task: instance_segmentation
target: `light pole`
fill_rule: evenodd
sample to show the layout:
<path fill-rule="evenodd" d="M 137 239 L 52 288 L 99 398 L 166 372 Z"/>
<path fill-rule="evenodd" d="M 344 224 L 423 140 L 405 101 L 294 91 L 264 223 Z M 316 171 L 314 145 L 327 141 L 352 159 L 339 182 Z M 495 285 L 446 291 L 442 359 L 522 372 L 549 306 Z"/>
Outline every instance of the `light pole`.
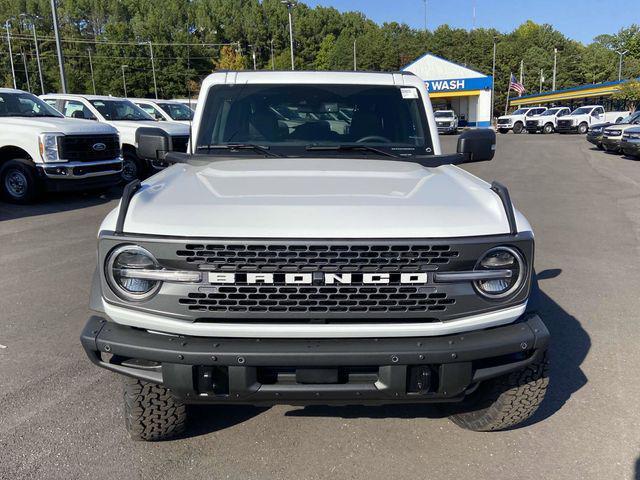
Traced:
<path fill-rule="evenodd" d="M 296 2 L 289 0 L 281 0 L 281 3 L 287 6 L 288 11 L 289 29 L 290 43 L 291 65 L 291 70 L 295 70 L 294 59 L 294 43 L 293 39 L 292 18 L 292 8 L 296 6 Z"/>
<path fill-rule="evenodd" d="M 494 111 L 495 93 L 495 79 L 496 61 L 497 41 L 497 37 L 493 36 L 493 46 L 492 69 L 492 83 L 491 96 L 490 119 L 490 124 L 493 124 Z"/>
<path fill-rule="evenodd" d="M 158 93 L 156 77 L 155 62 L 153 47 L 152 43 L 150 40 L 148 43 L 150 49 L 150 53 L 152 70 L 153 80 L 154 86 L 155 98 L 158 99 Z"/>
<path fill-rule="evenodd" d="M 28 70 L 27 64 L 26 55 L 22 49 L 22 47 L 19 55 L 22 56 L 24 69 L 25 70 L 25 74 L 27 86 L 27 91 L 31 92 L 31 88 Z"/>
<path fill-rule="evenodd" d="M 88 55 L 89 59 L 89 63 L 91 75 L 93 90 L 93 94 L 96 95 L 96 89 L 94 73 L 92 62 L 91 49 L 87 48 Z"/>
<path fill-rule="evenodd" d="M 67 93 L 66 79 L 64 67 L 64 61 L 59 29 L 58 25 L 57 10 L 56 0 L 51 0 L 51 5 L 53 22 L 55 38 L 56 38 L 56 43 L 59 66 L 61 85 L 62 93 Z"/>
<path fill-rule="evenodd" d="M 275 63 L 274 56 L 273 41 L 274 43 L 273 37 L 270 41 L 270 52 L 271 58 L 272 70 L 275 70 Z"/>
<path fill-rule="evenodd" d="M 254 71 L 257 70 L 256 55 L 256 50 L 254 45 L 248 45 L 252 50 L 251 54 L 252 52 L 253 69 Z"/>
<path fill-rule="evenodd" d="M 622 51 L 616 51 L 618 50 L 614 51 L 619 55 L 619 62 L 618 77 L 618 81 L 621 81 L 622 77 L 622 68 L 623 56 L 628 53 L 628 50 Z"/>
<path fill-rule="evenodd" d="M 556 83 L 557 63 L 557 57 L 558 49 L 554 47 L 554 61 L 553 65 L 552 86 L 552 91 L 556 91 Z"/>
<path fill-rule="evenodd" d="M 353 67 L 354 71 L 357 71 L 357 56 L 356 43 L 356 39 L 354 39 L 353 46 Z"/>
<path fill-rule="evenodd" d="M 11 68 L 12 73 L 13 85 L 14 89 L 17 89 L 15 70 L 13 59 L 11 40 L 10 33 L 10 25 L 8 19 L 5 24 L 7 36 L 8 45 Z"/>
<path fill-rule="evenodd" d="M 128 65 L 121 65 L 122 75 L 124 91 L 124 97 L 127 98 L 127 90 L 125 72 L 125 68 L 128 68 Z"/>

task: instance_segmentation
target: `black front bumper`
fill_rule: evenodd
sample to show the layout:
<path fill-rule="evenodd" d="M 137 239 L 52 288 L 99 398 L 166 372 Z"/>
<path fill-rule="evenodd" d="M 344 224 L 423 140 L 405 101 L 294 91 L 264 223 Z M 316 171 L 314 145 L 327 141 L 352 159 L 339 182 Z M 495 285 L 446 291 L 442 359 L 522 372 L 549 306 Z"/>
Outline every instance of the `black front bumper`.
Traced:
<path fill-rule="evenodd" d="M 621 149 L 622 150 L 624 154 L 633 156 L 640 157 L 640 143 L 638 142 L 633 142 L 625 141 L 623 140 L 620 145 Z"/>
<path fill-rule="evenodd" d="M 294 404 L 375 404 L 459 401 L 481 381 L 521 369 L 541 359 L 549 341 L 549 332 L 540 318 L 534 314 L 527 314 L 517 322 L 506 326 L 446 336 L 417 338 L 313 339 L 243 339 L 172 336 L 154 333 L 113 323 L 96 316 L 90 318 L 81 335 L 82 346 L 93 363 L 108 370 L 167 386 L 178 396 L 193 403 Z"/>
<path fill-rule="evenodd" d="M 121 173 L 117 173 L 84 178 L 68 178 L 56 179 L 48 177 L 42 174 L 41 179 L 45 187 L 46 191 L 53 192 L 57 192 L 80 191 L 96 189 L 109 188 L 118 185 L 122 183 L 122 178 Z"/>
<path fill-rule="evenodd" d="M 601 143 L 603 137 L 602 133 L 597 134 L 592 132 L 588 132 L 586 136 L 587 141 L 599 147 L 603 146 L 602 145 Z"/>

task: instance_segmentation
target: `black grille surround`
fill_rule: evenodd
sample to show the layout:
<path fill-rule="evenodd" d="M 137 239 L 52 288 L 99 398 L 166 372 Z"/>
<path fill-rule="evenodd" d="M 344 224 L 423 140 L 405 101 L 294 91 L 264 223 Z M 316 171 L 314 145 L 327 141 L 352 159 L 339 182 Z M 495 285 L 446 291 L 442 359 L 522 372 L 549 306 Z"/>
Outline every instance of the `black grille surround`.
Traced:
<path fill-rule="evenodd" d="M 505 125 L 510 123 L 512 121 L 509 119 L 498 119 L 497 122 L 497 124 L 501 125 Z"/>
<path fill-rule="evenodd" d="M 101 235 L 99 246 L 100 264 L 103 269 L 110 250 L 122 244 L 137 244 L 150 251 L 164 268 L 204 272 L 202 282 L 195 284 L 164 283 L 157 295 L 144 302 L 128 303 L 118 298 L 107 285 L 103 271 L 101 277 L 103 295 L 106 301 L 126 307 L 194 322 L 271 323 L 356 323 L 441 322 L 522 304 L 529 296 L 529 267 L 525 284 L 513 297 L 500 301 L 487 299 L 477 294 L 471 282 L 440 283 L 434 282 L 434 272 L 471 271 L 483 253 L 496 246 L 509 245 L 518 249 L 530 267 L 533 255 L 533 239 L 530 232 L 480 237 L 428 240 L 378 240 L 200 239 L 164 238 L 129 235 L 116 235 L 106 232 Z M 282 279 L 286 273 L 312 273 L 312 284 L 286 284 Z M 419 284 L 401 283 L 401 273 L 427 273 L 427 281 Z M 273 273 L 274 283 L 250 283 L 246 281 L 248 273 Z M 209 273 L 236 273 L 233 283 L 208 283 Z M 325 275 L 329 273 L 342 274 L 351 273 L 351 283 L 326 284 Z M 363 280 L 365 274 L 389 274 L 389 283 L 368 283 Z"/>
<path fill-rule="evenodd" d="M 557 125 L 558 128 L 563 129 L 570 129 L 573 127 L 573 123 L 572 120 L 558 120 Z"/>
<path fill-rule="evenodd" d="M 121 150 L 119 138 L 117 134 L 107 134 L 103 135 L 66 135 L 62 136 L 58 139 L 59 157 L 64 160 L 76 162 L 91 162 L 105 160 L 112 160 L 121 156 Z"/>

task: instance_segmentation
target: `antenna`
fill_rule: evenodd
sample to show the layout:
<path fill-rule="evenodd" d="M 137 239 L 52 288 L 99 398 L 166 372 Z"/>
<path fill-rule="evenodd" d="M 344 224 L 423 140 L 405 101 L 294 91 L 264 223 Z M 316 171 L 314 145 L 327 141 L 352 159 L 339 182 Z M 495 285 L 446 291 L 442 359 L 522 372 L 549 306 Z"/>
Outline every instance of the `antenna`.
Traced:
<path fill-rule="evenodd" d="M 193 130 L 192 128 L 193 114 L 191 114 L 189 120 L 189 151 L 190 155 L 193 155 Z M 192 99 L 191 94 L 191 90 L 189 82 L 187 80 L 188 102 L 189 102 L 188 107 L 191 111 L 191 105 Z"/>

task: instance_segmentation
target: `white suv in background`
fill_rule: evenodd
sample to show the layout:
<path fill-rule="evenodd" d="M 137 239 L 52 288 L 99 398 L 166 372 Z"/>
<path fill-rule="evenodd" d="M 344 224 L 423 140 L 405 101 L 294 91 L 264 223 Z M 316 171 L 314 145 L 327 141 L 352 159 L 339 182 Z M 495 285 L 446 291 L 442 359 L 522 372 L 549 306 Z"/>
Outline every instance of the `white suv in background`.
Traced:
<path fill-rule="evenodd" d="M 554 132 L 556 127 L 558 118 L 569 114 L 571 110 L 567 107 L 554 107 L 548 109 L 539 115 L 529 117 L 526 122 L 526 128 L 529 133 L 536 133 L 541 132 L 545 134 L 550 134 Z"/>
<path fill-rule="evenodd" d="M 117 129 L 120 135 L 124 162 L 122 176 L 125 181 L 129 181 L 139 178 L 144 178 L 165 165 L 140 159 L 136 153 L 136 134 L 139 128 L 144 127 L 161 128 L 171 137 L 173 151 L 186 152 L 189 139 L 189 127 L 175 122 L 158 122 L 128 99 L 106 96 L 59 94 L 48 94 L 40 97 L 46 102 L 68 117 L 102 122 L 111 125 Z"/>
<path fill-rule="evenodd" d="M 34 200 L 41 191 L 61 191 L 104 188 L 118 184 L 121 180 L 122 163 L 120 142 L 117 130 L 109 125 L 68 119 L 34 95 L 20 90 L 0 88 L 0 193 L 3 198 L 14 203 L 27 203 Z"/>
<path fill-rule="evenodd" d="M 458 129 L 458 118 L 456 114 L 453 110 L 438 110 L 434 112 L 434 115 L 437 127 L 438 133 L 446 133 L 453 134 L 457 133 Z"/>
<path fill-rule="evenodd" d="M 158 121 L 171 121 L 188 125 L 192 122 L 194 114 L 193 110 L 183 103 L 172 100 L 157 100 L 137 98 L 130 98 L 128 99 Z"/>
<path fill-rule="evenodd" d="M 545 107 L 528 107 L 524 108 L 520 108 L 508 115 L 500 116 L 497 121 L 497 128 L 500 133 L 504 134 L 511 130 L 516 134 L 522 133 L 524 131 L 527 119 L 541 114 L 548 109 Z"/>

